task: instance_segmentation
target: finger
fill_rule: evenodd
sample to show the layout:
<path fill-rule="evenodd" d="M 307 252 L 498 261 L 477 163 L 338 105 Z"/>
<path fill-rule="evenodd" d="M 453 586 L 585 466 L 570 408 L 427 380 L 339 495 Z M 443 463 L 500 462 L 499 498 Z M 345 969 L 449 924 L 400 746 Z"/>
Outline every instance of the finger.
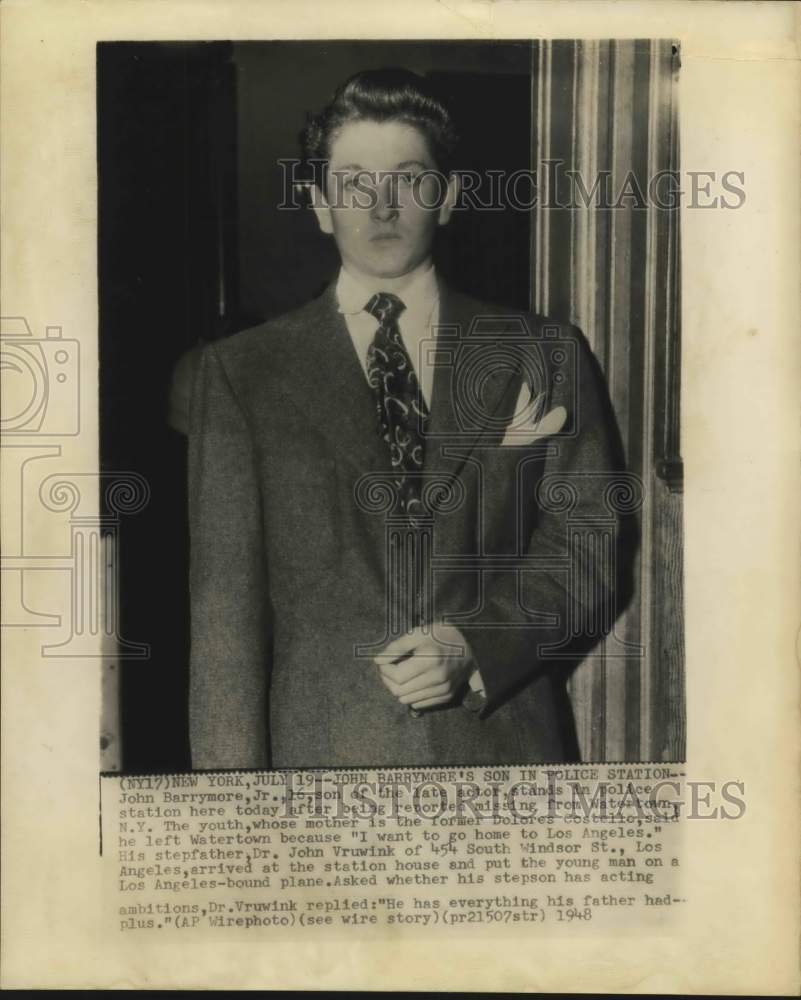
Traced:
<path fill-rule="evenodd" d="M 412 702 L 411 707 L 415 709 L 422 709 L 448 703 L 452 700 L 452 695 L 447 695 L 423 700 L 418 702 Z"/>
<path fill-rule="evenodd" d="M 399 637 L 388 644 L 381 653 L 374 658 L 374 662 L 377 664 L 381 662 L 394 661 L 401 657 L 409 654 L 420 644 L 423 639 L 427 637 L 421 626 Z"/>
<path fill-rule="evenodd" d="M 450 679 L 440 671 L 428 671 L 418 675 L 401 685 L 397 685 L 398 692 L 398 696 L 419 694 L 421 692 L 429 688 L 443 684 L 447 684 L 451 687 Z"/>
<path fill-rule="evenodd" d="M 445 671 L 437 657 L 416 654 L 399 663 L 380 666 L 380 672 L 389 677 L 397 684 L 403 686 L 413 681 L 424 674 L 431 674 L 434 683 L 442 681 L 446 679 Z"/>
<path fill-rule="evenodd" d="M 394 697 L 400 697 L 402 692 L 400 686 L 394 683 L 394 682 L 390 677 L 380 674 L 381 679 L 385 686 L 391 693 Z"/>
<path fill-rule="evenodd" d="M 417 702 L 442 697 L 452 697 L 453 692 L 449 683 L 443 683 L 423 688 L 417 691 L 401 694 L 398 699 L 404 704 L 417 704 Z"/>
<path fill-rule="evenodd" d="M 447 695 L 452 697 L 453 687 L 449 681 L 441 682 L 434 681 L 425 675 L 413 679 L 405 685 L 398 685 L 391 677 L 381 674 L 381 678 L 387 689 L 404 704 L 409 704 L 413 701 L 423 698 Z"/>

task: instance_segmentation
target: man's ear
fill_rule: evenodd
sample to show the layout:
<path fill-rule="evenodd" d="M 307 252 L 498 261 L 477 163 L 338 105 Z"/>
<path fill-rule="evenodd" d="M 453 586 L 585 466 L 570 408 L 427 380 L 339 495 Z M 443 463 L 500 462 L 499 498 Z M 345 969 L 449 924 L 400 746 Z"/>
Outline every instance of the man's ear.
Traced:
<path fill-rule="evenodd" d="M 438 213 L 438 224 L 442 226 L 446 225 L 449 221 L 457 201 L 460 189 L 459 179 L 457 174 L 453 173 L 449 175 L 446 193 Z"/>
<path fill-rule="evenodd" d="M 316 183 L 309 188 L 312 207 L 315 213 L 319 225 L 322 232 L 328 234 L 333 234 L 333 226 L 331 216 L 331 210 L 328 204 L 325 196 L 321 189 Z"/>

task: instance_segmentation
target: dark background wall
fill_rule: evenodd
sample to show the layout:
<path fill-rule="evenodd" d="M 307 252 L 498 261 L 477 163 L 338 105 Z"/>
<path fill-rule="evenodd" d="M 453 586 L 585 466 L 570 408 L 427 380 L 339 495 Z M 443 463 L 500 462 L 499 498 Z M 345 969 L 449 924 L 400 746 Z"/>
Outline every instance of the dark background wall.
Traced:
<path fill-rule="evenodd" d="M 335 87 L 357 70 L 399 64 L 429 77 L 445 96 L 463 135 L 458 161 L 459 169 L 506 170 L 530 165 L 530 93 L 531 49 L 529 43 L 420 43 L 306 42 L 302 43 L 238 43 L 234 47 L 238 86 L 240 288 L 243 306 L 252 313 L 271 316 L 308 300 L 334 275 L 339 260 L 331 238 L 322 238 L 311 212 L 279 211 L 284 195 L 284 172 L 277 161 L 298 155 L 298 134 L 308 115 L 324 106 Z M 528 306 L 530 288 L 528 215 L 510 212 L 458 212 L 437 246 L 437 263 L 451 283 L 467 285 L 475 293 L 509 304 Z"/>
<path fill-rule="evenodd" d="M 308 113 L 319 110 L 339 82 L 360 69 L 398 64 L 431 76 L 448 97 L 464 135 L 458 167 L 510 171 L 531 166 L 531 45 L 527 42 L 328 42 L 219 43 L 104 43 L 97 46 L 101 464 L 107 472 L 135 471 L 148 478 L 152 498 L 145 509 L 120 526 L 121 634 L 128 640 L 150 644 L 150 659 L 120 664 L 121 756 L 118 765 L 127 772 L 184 770 L 189 766 L 186 710 L 188 626 L 185 439 L 180 431 L 194 350 L 200 345 L 286 311 L 314 296 L 337 271 L 336 249 L 318 231 L 311 211 L 278 211 L 285 192 L 279 159 L 298 156 L 298 135 Z M 458 212 L 436 248 L 437 264 L 452 283 L 491 300 L 526 308 L 531 298 L 530 219 L 526 212 Z"/>

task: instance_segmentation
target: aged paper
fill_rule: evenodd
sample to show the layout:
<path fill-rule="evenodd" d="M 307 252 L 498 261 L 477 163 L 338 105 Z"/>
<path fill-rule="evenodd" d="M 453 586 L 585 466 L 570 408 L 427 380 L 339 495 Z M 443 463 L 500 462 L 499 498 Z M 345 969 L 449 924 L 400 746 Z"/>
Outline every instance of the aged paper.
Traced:
<path fill-rule="evenodd" d="M 10 1 L 2 7 L 2 316 L 26 323 L 41 365 L 64 364 L 68 379 L 55 385 L 38 441 L 3 436 L 2 981 L 6 988 L 253 988 L 796 993 L 799 986 L 799 858 L 798 509 L 799 234 L 798 141 L 801 118 L 798 8 L 795 4 L 589 3 L 436 3 L 319 5 L 296 3 Z M 87 643 L 67 657 L 43 651 L 81 573 L 71 571 L 77 553 L 103 561 L 103 548 L 80 551 L 76 524 L 97 521 L 98 411 L 98 312 L 96 52 L 97 42 L 302 38 L 343 39 L 676 39 L 680 46 L 681 174 L 736 171 L 745 195 L 735 210 L 682 208 L 682 451 L 684 488 L 687 727 L 686 761 L 619 775 L 580 765 L 574 781 L 676 782 L 691 814 L 679 829 L 643 827 L 680 868 L 604 905 L 599 885 L 567 904 L 565 882 L 536 884 L 501 880 L 541 869 L 522 865 L 525 839 L 472 827 L 434 861 L 477 860 L 484 875 L 499 879 L 501 902 L 460 907 L 493 918 L 455 919 L 435 934 L 428 913 L 459 913 L 452 884 L 436 907 L 437 884 L 396 883 L 379 925 L 371 924 L 370 893 L 358 894 L 351 923 L 341 921 L 342 900 L 307 907 L 303 932 L 276 919 L 295 912 L 289 902 L 271 912 L 243 907 L 199 928 L 191 918 L 216 897 L 182 870 L 162 872 L 152 851 L 222 851 L 206 862 L 232 866 L 225 878 L 250 878 L 237 843 L 188 842 L 192 835 L 236 836 L 237 781 L 175 775 L 132 782 L 99 775 L 98 731 L 114 732 L 115 719 L 101 716 L 105 635 L 95 622 L 82 633 Z M 343 860 L 330 847 L 362 843 L 344 819 L 324 844 L 290 824 L 278 830 L 281 859 L 305 866 L 274 876 L 318 879 L 317 867 Z M 167 909 L 148 909 L 156 877 L 178 882 Z M 120 911 L 121 882 L 142 884 L 142 904 Z M 401 823 L 384 856 L 423 841 Z M 540 770 L 496 775 L 499 785 L 547 780 Z M 166 916 L 177 922 L 168 934 L 140 934 L 141 923 Z M 675 898 L 668 915 L 649 916 L 647 893 Z M 268 772 L 249 772 L 248 796 L 260 786 L 275 794 Z M 57 459 L 51 479 L 24 474 L 41 459 Z M 133 477 L 115 503 L 135 506 L 141 483 Z M 541 828 L 553 844 L 574 840 L 556 823 Z M 575 872 L 592 874 L 592 852 L 581 848 Z M 134 810 L 163 809 L 167 790 L 177 813 L 134 815 Z M 542 853 L 542 872 L 556 871 L 557 847 Z M 305 887 L 287 882 L 279 890 L 302 901 Z M 410 920 L 384 918 L 392 911 L 424 915 Z M 631 896 L 638 920 L 623 916 Z"/>

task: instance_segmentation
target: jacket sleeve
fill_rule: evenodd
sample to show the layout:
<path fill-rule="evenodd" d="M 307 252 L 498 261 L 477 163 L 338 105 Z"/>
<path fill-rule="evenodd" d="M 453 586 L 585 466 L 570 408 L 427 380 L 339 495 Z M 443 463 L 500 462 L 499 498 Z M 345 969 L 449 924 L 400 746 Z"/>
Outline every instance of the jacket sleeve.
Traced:
<path fill-rule="evenodd" d="M 267 701 L 268 595 L 264 556 L 262 511 L 252 440 L 246 419 L 213 344 L 206 347 L 199 358 L 190 409 L 188 466 L 191 630 L 189 720 L 192 765 L 194 769 L 268 767 Z"/>
<path fill-rule="evenodd" d="M 544 668 L 585 655 L 610 629 L 625 600 L 623 526 L 615 501 L 623 494 L 622 508 L 633 503 L 631 477 L 623 476 L 621 450 L 614 417 L 600 370 L 581 333 L 573 327 L 568 331 L 577 348 L 573 395 L 555 391 L 551 406 L 561 403 L 573 410 L 575 433 L 550 438 L 549 456 L 542 462 L 542 476 L 521 490 L 520 504 L 537 506 L 533 528 L 518 549 L 525 557 L 501 570 L 486 573 L 483 588 L 483 605 L 477 621 L 464 629 L 481 677 L 486 701 L 481 714 L 486 715 L 539 675 Z"/>

